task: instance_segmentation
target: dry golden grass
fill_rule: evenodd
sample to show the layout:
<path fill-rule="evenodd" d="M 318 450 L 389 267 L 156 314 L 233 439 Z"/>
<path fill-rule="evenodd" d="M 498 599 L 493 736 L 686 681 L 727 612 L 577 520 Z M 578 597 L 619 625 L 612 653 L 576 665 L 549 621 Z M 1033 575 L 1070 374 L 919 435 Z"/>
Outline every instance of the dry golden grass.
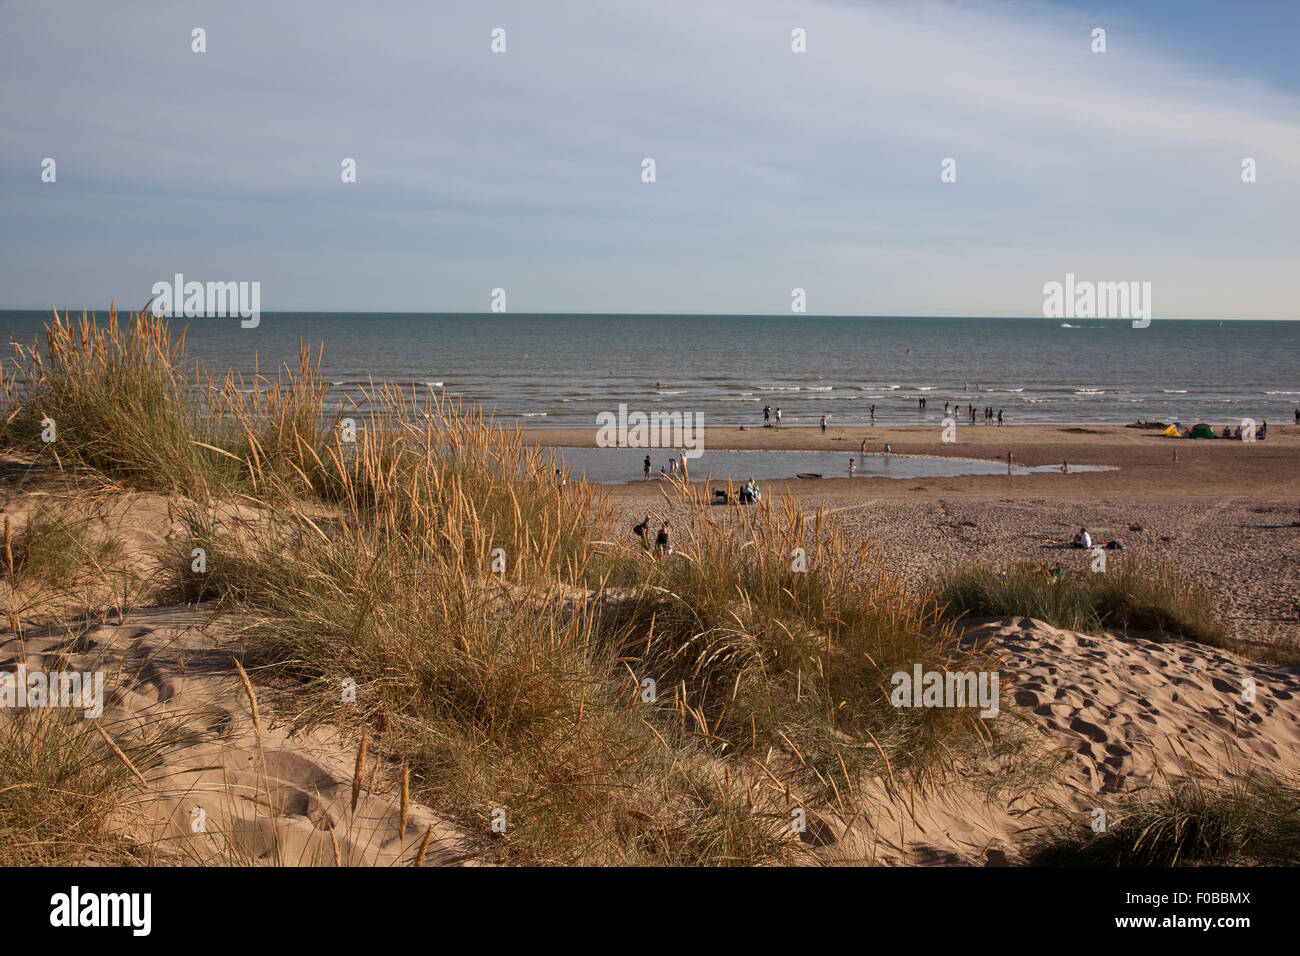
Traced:
<path fill-rule="evenodd" d="M 417 388 L 371 387 L 346 415 L 326 416 L 318 365 L 303 348 L 298 369 L 246 382 L 180 372 L 181 345 L 158 319 L 134 315 L 123 332 L 112 314 L 107 327 L 57 318 L 47 336 L 47 355 L 20 348 L 16 376 L 3 381 L 6 441 L 80 469 L 93 469 L 124 482 L 185 492 L 178 509 L 189 534 L 169 560 L 174 599 L 215 600 L 242 620 L 248 655 L 300 722 L 330 721 L 361 732 L 351 794 L 354 812 L 361 797 L 370 747 L 400 764 L 403 834 L 410 800 L 419 800 L 483 837 L 485 858 L 506 863 L 751 865 L 809 860 L 810 847 L 790 827 L 792 811 L 848 819 L 862 773 L 885 776 L 897 792 L 943 779 L 967 752 L 1005 753 L 1011 745 L 972 710 L 898 710 L 888 704 L 889 674 L 912 667 L 978 669 L 992 665 L 978 649 L 963 649 L 931 600 L 888 575 L 870 544 L 850 541 L 823 512 L 807 517 L 791 500 L 737 512 L 712 510 L 686 487 L 679 490 L 678 553 L 659 565 L 615 540 L 609 507 L 597 489 L 580 480 L 559 486 L 547 451 L 524 446 L 521 433 Z M 49 447 L 38 438 L 46 416 L 58 422 L 59 440 Z M 256 695 L 242 665 L 236 663 L 260 732 Z M 190 555 L 197 546 L 206 552 L 206 569 L 193 571 Z M 343 680 L 355 681 L 356 703 L 342 700 Z"/>

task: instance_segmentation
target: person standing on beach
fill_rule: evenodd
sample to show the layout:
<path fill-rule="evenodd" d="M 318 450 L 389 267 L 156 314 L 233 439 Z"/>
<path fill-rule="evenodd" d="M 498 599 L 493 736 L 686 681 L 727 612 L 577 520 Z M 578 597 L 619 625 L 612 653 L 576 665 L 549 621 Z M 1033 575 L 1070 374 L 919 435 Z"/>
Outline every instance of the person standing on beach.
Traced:
<path fill-rule="evenodd" d="M 820 429 L 823 434 L 825 434 L 827 427 L 827 416 L 823 414 L 820 420 Z"/>
<path fill-rule="evenodd" d="M 778 429 L 781 422 L 782 415 L 781 408 L 778 406 L 775 410 L 775 422 Z"/>
<path fill-rule="evenodd" d="M 768 427 L 770 423 L 771 408 L 769 405 L 765 405 L 763 411 L 763 416 L 764 426 Z"/>
<path fill-rule="evenodd" d="M 865 455 L 866 451 L 866 443 L 864 438 L 860 444 L 860 455 Z"/>
<path fill-rule="evenodd" d="M 644 474 L 645 480 L 649 480 L 652 466 L 652 461 L 650 456 L 646 454 L 644 461 Z"/>
<path fill-rule="evenodd" d="M 1003 425 L 1003 410 L 999 408 L 997 415 L 997 423 L 999 427 Z"/>
<path fill-rule="evenodd" d="M 870 410 L 870 417 L 871 423 L 874 427 L 876 420 L 876 407 L 873 403 Z M 1298 410 L 1298 416 L 1300 416 L 1300 410 Z"/>
<path fill-rule="evenodd" d="M 672 553 L 670 541 L 669 525 L 666 521 L 661 524 L 656 537 L 655 558 L 658 561 L 663 561 L 665 557 Z"/>

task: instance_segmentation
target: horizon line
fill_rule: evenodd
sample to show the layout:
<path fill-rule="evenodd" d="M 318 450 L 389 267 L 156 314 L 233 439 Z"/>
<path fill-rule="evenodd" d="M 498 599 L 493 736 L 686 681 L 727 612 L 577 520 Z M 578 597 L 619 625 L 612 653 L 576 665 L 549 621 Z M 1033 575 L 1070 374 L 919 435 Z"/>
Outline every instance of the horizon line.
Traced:
<path fill-rule="evenodd" d="M 1119 317 L 1053 317 L 1026 315 L 971 315 L 810 313 L 655 312 L 504 311 L 459 311 L 279 309 L 259 311 L 262 316 L 285 315 L 380 315 L 448 317 L 477 316 L 629 318 L 661 317 L 666 318 L 763 318 L 892 319 L 1031 320 L 1051 322 L 1076 321 L 1130 323 L 1132 319 Z M 1224 322 L 1298 322 L 1300 318 L 1248 318 L 1224 317 L 1152 317 L 1151 321 Z M 106 312 L 111 308 L 61 307 L 48 305 L 39 307 L 0 306 L 0 312 L 58 312 L 87 313 Z M 179 319 L 228 318 L 220 316 L 169 316 L 172 320 Z M 141 311 L 117 307 L 118 311 Z"/>

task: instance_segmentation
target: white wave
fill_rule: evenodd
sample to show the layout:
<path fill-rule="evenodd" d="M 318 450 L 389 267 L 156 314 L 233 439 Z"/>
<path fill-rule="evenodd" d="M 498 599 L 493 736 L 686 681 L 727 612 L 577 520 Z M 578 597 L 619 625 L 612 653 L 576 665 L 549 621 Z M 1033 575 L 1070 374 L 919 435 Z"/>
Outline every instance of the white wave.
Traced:
<path fill-rule="evenodd" d="M 546 412 L 530 412 L 526 413 L 521 413 L 520 417 L 545 417 L 549 414 Z"/>
<path fill-rule="evenodd" d="M 831 391 L 833 390 L 833 386 L 809 386 L 804 390 L 818 392 Z"/>
<path fill-rule="evenodd" d="M 1105 391 L 1100 389 L 1083 388 L 1079 389 L 1075 389 L 1074 392 L 1077 395 L 1084 395 L 1105 394 Z"/>
<path fill-rule="evenodd" d="M 444 386 L 444 381 L 427 381 L 423 383 L 429 387 L 439 388 Z"/>
<path fill-rule="evenodd" d="M 1079 328 L 1079 326 L 1076 326 L 1069 323 L 1061 323 L 1060 328 L 1068 328 L 1072 329 Z"/>
<path fill-rule="evenodd" d="M 1188 390 L 1184 389 L 1162 389 L 1161 391 L 1166 394 L 1187 394 Z"/>
<path fill-rule="evenodd" d="M 1265 391 L 1264 394 L 1267 395 L 1300 395 L 1300 391 Z"/>

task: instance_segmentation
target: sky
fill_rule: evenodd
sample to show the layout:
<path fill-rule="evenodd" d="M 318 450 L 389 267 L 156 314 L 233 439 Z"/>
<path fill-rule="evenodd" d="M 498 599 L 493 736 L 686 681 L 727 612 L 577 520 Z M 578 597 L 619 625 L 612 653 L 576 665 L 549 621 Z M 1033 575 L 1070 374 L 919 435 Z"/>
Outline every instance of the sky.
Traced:
<path fill-rule="evenodd" d="M 487 311 L 498 288 L 510 312 L 787 313 L 799 287 L 811 314 L 1041 316 L 1046 282 L 1079 279 L 1150 282 L 1156 318 L 1300 319 L 1300 242 L 1300 3 L 773 0 L 342 2 L 133 0 L 129 3 L 0 0 L 0 308 L 143 306 L 154 284 L 181 272 L 189 281 L 260 281 L 262 310 Z M 356 182 L 341 181 L 343 159 L 356 160 Z M 955 159 L 956 182 L 941 181 L 943 160 Z M 806 53 L 791 50 L 794 29 L 806 31 Z M 1256 182 L 1241 181 L 1245 158 L 1255 160 Z M 1093 30 L 1105 29 L 1106 52 L 1093 52 Z M 193 52 L 193 29 L 205 31 L 206 52 Z M 644 159 L 655 160 L 655 182 L 643 182 Z M 491 50 L 496 28 L 505 31 L 505 52 Z M 44 160 L 54 159 L 54 182 L 42 181 Z"/>

